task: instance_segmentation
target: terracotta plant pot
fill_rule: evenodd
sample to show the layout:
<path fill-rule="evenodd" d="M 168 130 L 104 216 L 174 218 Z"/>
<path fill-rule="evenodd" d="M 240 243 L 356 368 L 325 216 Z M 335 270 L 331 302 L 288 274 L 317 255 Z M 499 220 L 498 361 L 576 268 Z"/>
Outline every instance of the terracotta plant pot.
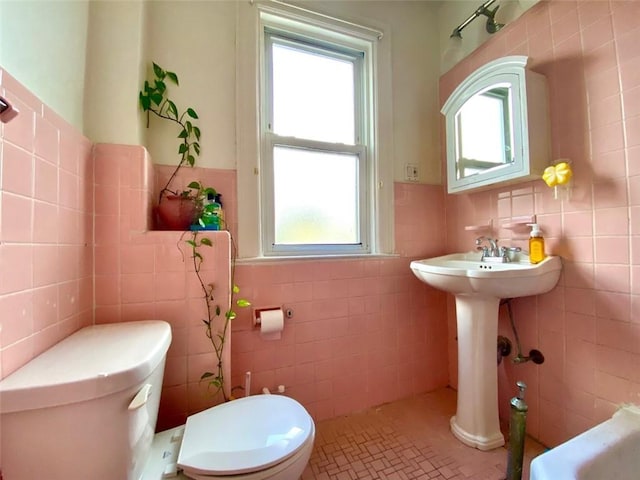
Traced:
<path fill-rule="evenodd" d="M 188 230 L 195 218 L 196 214 L 196 207 L 192 198 L 175 195 L 167 195 L 160 202 L 156 209 L 156 213 L 157 223 L 156 228 L 160 230 Z"/>

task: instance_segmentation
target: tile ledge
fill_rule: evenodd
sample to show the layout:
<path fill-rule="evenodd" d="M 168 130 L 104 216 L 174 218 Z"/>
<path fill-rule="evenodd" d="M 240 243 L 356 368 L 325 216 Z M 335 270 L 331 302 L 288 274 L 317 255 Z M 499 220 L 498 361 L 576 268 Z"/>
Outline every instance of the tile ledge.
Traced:
<path fill-rule="evenodd" d="M 258 264 L 271 262 L 276 263 L 280 261 L 301 261 L 336 260 L 352 260 L 375 259 L 380 259 L 399 258 L 401 254 L 385 254 L 379 253 L 377 254 L 366 254 L 326 255 L 315 255 L 293 256 L 277 256 L 269 257 L 265 256 L 241 258 L 236 259 L 236 264 Z"/>

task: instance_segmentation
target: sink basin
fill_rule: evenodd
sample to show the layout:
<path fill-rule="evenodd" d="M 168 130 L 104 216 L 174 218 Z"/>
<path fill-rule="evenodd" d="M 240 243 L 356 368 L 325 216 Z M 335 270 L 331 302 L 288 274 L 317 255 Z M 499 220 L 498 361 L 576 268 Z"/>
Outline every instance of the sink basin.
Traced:
<path fill-rule="evenodd" d="M 480 253 L 458 253 L 412 262 L 411 268 L 415 275 L 426 283 L 436 288 L 455 294 L 476 294 L 504 298 L 512 298 L 540 294 L 550 291 L 557 283 L 561 269 L 561 262 L 558 256 L 548 256 L 541 262 L 537 264 L 531 264 L 527 255 L 517 254 L 513 261 L 505 263 L 482 262 Z"/>
<path fill-rule="evenodd" d="M 465 444 L 481 450 L 488 450 L 502 446 L 505 442 L 499 424 L 497 390 L 498 390 L 496 352 L 500 299 L 542 294 L 553 289 L 559 279 L 561 268 L 561 261 L 559 257 L 550 256 L 538 264 L 531 264 L 527 255 L 516 253 L 511 262 L 481 261 L 481 253 L 472 252 L 453 254 L 412 262 L 410 266 L 413 272 L 419 279 L 435 288 L 455 294 L 458 350 L 458 390 L 456 415 L 451 418 L 450 424 L 453 435 Z"/>

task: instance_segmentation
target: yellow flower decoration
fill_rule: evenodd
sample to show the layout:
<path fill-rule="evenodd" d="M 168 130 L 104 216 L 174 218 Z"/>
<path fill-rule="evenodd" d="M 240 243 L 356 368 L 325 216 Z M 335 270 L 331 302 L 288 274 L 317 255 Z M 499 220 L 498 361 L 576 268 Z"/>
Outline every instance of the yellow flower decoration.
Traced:
<path fill-rule="evenodd" d="M 566 162 L 561 162 L 554 166 L 550 166 L 545 169 L 543 173 L 542 178 L 549 187 L 554 187 L 558 185 L 564 185 L 568 183 L 572 176 L 572 170 L 570 165 Z"/>

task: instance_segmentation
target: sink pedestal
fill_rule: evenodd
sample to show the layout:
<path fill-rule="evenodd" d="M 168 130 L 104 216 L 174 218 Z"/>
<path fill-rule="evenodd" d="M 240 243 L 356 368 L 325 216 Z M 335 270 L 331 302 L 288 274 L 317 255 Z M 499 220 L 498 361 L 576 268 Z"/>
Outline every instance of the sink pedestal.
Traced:
<path fill-rule="evenodd" d="M 450 421 L 452 433 L 465 444 L 481 450 L 488 450 L 502 446 L 504 442 L 499 423 L 496 343 L 498 326 L 499 305 L 500 299 L 495 297 L 459 294 L 456 296 L 458 351 L 458 389 L 456 414 Z"/>

